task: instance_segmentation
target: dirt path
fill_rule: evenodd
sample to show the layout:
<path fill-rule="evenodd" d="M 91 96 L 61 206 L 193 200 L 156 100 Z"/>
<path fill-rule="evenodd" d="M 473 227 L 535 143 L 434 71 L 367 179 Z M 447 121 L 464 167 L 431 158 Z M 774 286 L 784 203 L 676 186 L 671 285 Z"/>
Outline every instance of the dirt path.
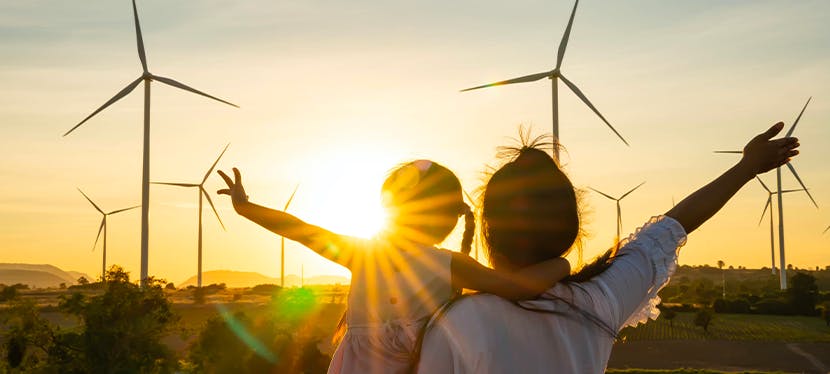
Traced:
<path fill-rule="evenodd" d="M 689 368 L 712 369 L 728 371 L 738 371 L 749 370 L 828 374 L 827 368 L 830 367 L 830 343 L 799 343 L 736 341 L 631 341 L 614 345 L 608 368 L 630 368 L 663 369 Z"/>

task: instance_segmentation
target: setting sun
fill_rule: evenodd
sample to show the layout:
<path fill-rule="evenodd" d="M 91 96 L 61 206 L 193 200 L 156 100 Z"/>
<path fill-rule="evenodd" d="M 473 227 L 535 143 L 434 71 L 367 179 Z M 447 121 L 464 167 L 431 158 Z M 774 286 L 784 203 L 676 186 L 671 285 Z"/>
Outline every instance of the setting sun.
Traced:
<path fill-rule="evenodd" d="M 365 238 L 372 237 L 384 228 L 386 216 L 380 202 L 380 188 L 388 170 L 394 167 L 399 162 L 389 159 L 388 154 L 350 150 L 339 152 L 331 151 L 320 155 L 318 165 L 310 176 L 310 188 L 303 193 L 312 201 L 308 209 L 309 221 L 335 232 Z"/>

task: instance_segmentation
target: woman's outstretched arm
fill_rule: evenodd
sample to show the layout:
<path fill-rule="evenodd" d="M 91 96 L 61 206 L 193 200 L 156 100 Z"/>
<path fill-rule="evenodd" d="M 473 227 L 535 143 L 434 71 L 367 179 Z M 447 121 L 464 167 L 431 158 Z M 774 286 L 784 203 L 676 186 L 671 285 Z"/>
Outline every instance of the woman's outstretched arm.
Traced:
<path fill-rule="evenodd" d="M 756 176 L 783 165 L 799 153 L 796 149 L 799 145 L 798 139 L 793 137 L 770 140 L 783 129 L 784 124 L 779 122 L 763 133 L 755 137 L 744 147 L 742 159 L 735 165 L 716 179 L 687 197 L 666 213 L 665 215 L 673 218 L 681 224 L 687 233 L 691 233 L 721 209 L 740 188 Z"/>
<path fill-rule="evenodd" d="M 237 213 L 268 230 L 284 237 L 298 242 L 313 250 L 322 256 L 344 266 L 349 267 L 353 258 L 355 246 L 351 242 L 353 238 L 337 234 L 317 226 L 307 223 L 292 215 L 282 211 L 272 209 L 249 202 L 248 198 L 241 181 L 241 174 L 237 168 L 233 168 L 234 180 L 221 171 L 217 171 L 229 188 L 217 191 L 218 194 L 230 195 L 234 209 Z"/>

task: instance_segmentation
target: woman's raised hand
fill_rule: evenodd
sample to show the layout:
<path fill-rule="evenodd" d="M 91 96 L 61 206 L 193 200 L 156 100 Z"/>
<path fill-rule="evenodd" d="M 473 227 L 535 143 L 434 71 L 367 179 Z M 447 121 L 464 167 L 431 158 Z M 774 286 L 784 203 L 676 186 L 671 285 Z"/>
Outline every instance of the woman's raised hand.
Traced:
<path fill-rule="evenodd" d="M 790 158 L 796 156 L 799 152 L 796 148 L 800 145 L 797 138 L 789 137 L 771 140 L 774 136 L 781 132 L 784 126 L 783 122 L 778 122 L 765 132 L 756 136 L 744 147 L 743 156 L 739 164 L 743 168 L 754 175 L 761 174 L 790 162 Z"/>
<path fill-rule="evenodd" d="M 227 185 L 228 189 L 222 189 L 217 191 L 218 194 L 230 195 L 234 209 L 238 211 L 239 207 L 248 202 L 248 198 L 241 181 L 241 174 L 237 168 L 233 168 L 234 178 L 233 182 L 223 171 L 219 170 L 217 171 Z"/>

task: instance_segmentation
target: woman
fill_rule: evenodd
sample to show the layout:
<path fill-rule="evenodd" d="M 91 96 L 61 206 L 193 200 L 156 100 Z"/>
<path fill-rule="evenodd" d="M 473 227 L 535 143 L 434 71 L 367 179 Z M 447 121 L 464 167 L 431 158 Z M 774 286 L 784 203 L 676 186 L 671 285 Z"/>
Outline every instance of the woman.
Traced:
<path fill-rule="evenodd" d="M 612 250 L 571 278 L 570 282 L 559 283 L 536 300 L 517 305 L 491 295 L 476 295 L 459 300 L 434 319 L 424 338 L 419 368 L 419 373 L 601 373 L 605 371 L 614 341 L 619 330 L 657 317 L 658 292 L 669 280 L 676 267 L 677 251 L 685 242 L 686 236 L 710 218 L 745 184 L 756 176 L 782 165 L 798 154 L 796 138 L 771 139 L 783 129 L 783 123 L 778 123 L 748 143 L 739 162 L 716 179 L 686 198 L 664 215 L 655 217 L 620 244 L 617 253 Z M 485 243 L 494 267 L 508 270 L 567 254 L 580 234 L 576 192 L 568 179 L 551 158 L 532 144 L 516 151 L 513 159 L 494 173 L 483 194 L 482 220 Z"/>

